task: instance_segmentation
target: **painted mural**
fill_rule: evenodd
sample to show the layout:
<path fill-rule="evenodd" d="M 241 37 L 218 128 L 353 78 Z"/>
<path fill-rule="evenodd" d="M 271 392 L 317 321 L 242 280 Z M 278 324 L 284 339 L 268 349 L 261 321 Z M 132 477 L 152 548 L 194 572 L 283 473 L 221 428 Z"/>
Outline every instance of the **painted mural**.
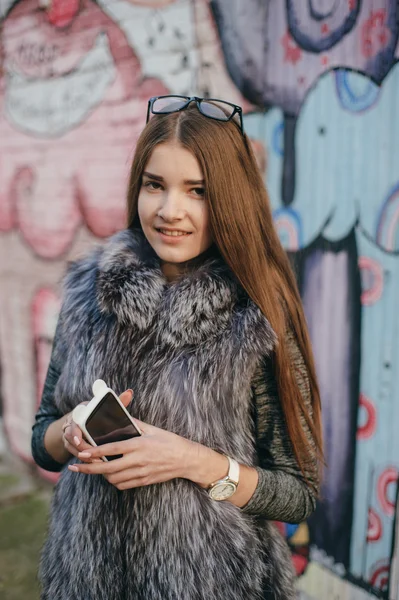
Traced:
<path fill-rule="evenodd" d="M 399 96 L 399 8 L 396 0 L 77 0 L 3 0 L 0 88 L 0 351 L 4 423 L 13 451 L 30 461 L 30 428 L 43 385 L 59 308 L 59 283 L 67 263 L 123 226 L 126 179 L 135 143 L 144 123 L 147 97 L 160 93 L 193 94 L 226 98 L 245 107 L 245 124 L 267 183 L 278 233 L 295 267 L 312 339 L 322 394 L 327 467 L 319 506 L 308 523 L 297 526 L 279 525 L 291 546 L 303 600 L 363 600 L 376 596 L 399 600 L 398 530 L 399 414 L 399 160 L 397 151 Z"/>

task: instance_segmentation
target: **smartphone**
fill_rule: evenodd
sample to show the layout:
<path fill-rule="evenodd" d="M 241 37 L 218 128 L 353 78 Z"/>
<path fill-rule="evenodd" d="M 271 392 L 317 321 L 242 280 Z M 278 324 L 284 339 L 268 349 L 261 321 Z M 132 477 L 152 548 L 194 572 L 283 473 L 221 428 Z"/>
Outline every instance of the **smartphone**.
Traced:
<path fill-rule="evenodd" d="M 85 437 L 90 444 L 96 446 L 114 442 L 127 440 L 141 435 L 140 431 L 133 421 L 132 418 L 115 393 L 101 380 L 97 380 L 93 386 L 93 390 L 95 395 L 91 401 L 85 406 L 80 405 L 74 410 L 73 419 L 82 430 Z M 113 460 L 121 457 L 123 455 L 105 456 L 104 460 Z"/>

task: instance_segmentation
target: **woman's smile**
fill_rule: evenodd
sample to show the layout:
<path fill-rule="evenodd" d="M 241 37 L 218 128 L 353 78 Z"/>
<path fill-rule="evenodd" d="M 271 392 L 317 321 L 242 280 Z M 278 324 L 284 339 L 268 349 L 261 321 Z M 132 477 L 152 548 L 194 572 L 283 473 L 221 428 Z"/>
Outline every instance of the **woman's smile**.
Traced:
<path fill-rule="evenodd" d="M 164 237 L 170 238 L 171 237 L 176 239 L 172 240 L 168 239 L 167 242 L 169 243 L 172 241 L 180 241 L 184 238 L 188 237 L 192 233 L 181 230 L 179 230 L 160 228 L 155 228 L 158 233 Z"/>

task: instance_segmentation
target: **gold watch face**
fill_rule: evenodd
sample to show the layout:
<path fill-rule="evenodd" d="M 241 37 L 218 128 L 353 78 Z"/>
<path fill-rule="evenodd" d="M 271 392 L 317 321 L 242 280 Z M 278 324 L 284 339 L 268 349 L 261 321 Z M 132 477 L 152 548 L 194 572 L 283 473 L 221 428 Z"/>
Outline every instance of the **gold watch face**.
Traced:
<path fill-rule="evenodd" d="M 236 485 L 232 483 L 227 482 L 223 482 L 214 486 L 209 493 L 212 499 L 219 501 L 225 500 L 231 497 L 235 493 L 236 489 Z"/>

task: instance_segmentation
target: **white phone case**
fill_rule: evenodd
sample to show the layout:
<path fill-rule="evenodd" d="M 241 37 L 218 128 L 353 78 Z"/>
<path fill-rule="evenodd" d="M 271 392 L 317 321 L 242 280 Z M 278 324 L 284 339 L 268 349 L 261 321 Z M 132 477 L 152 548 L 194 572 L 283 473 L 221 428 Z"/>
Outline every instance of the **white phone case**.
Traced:
<path fill-rule="evenodd" d="M 104 380 L 98 379 L 93 384 L 92 388 L 94 396 L 87 405 L 79 405 L 73 410 L 72 417 L 73 421 L 78 425 L 87 441 L 89 443 L 93 446 L 97 446 L 97 444 L 86 429 L 86 422 L 88 418 L 99 403 L 106 394 L 111 393 L 134 426 L 139 435 L 143 434 L 138 428 L 130 415 L 118 397 L 112 389 L 108 387 Z M 107 462 L 107 457 L 102 457 L 103 460 Z"/>

